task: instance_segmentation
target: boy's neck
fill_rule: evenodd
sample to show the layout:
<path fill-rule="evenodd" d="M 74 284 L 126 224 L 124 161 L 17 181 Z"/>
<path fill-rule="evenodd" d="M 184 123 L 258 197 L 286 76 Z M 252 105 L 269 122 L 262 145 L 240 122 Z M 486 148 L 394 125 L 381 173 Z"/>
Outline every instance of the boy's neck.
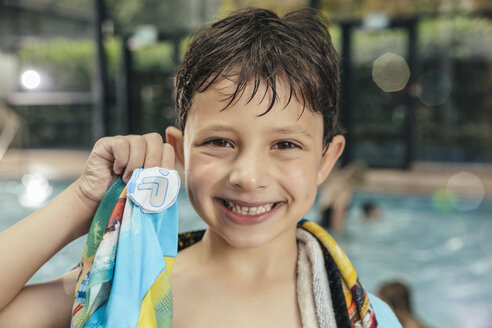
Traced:
<path fill-rule="evenodd" d="M 243 248 L 233 247 L 219 235 L 209 229 L 207 229 L 200 245 L 203 260 L 208 264 L 216 267 L 222 274 L 227 275 L 236 279 L 246 280 L 263 278 L 276 277 L 294 274 L 295 277 L 297 258 L 297 244 L 296 240 L 295 229 L 287 232 L 266 244 L 255 248 Z"/>

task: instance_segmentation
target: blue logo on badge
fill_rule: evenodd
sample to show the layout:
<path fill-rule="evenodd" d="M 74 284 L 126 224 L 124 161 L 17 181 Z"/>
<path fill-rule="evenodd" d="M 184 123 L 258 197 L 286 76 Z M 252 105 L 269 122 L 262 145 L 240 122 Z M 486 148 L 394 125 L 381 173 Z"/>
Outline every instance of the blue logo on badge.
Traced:
<path fill-rule="evenodd" d="M 135 170 L 128 184 L 128 197 L 141 208 L 143 212 L 152 213 L 161 212 L 173 204 L 175 201 L 179 192 L 180 184 L 179 176 L 176 171 L 156 167 L 152 168 Z"/>

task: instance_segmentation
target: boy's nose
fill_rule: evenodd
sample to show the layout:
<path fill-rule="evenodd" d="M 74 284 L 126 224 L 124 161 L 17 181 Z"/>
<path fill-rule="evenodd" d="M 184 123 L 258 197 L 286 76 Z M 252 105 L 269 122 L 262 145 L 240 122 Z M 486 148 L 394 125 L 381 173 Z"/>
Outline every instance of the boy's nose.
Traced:
<path fill-rule="evenodd" d="M 231 172 L 230 171 L 229 182 L 234 186 L 249 191 L 257 190 L 266 188 L 269 184 L 268 161 L 259 154 L 250 152 L 248 153 L 239 154 L 234 161 Z"/>

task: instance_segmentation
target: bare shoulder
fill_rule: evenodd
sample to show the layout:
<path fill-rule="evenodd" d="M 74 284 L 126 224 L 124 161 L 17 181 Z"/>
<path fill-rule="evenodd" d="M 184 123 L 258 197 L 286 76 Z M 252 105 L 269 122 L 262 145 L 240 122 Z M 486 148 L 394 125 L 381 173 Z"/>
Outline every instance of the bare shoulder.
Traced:
<path fill-rule="evenodd" d="M 75 285 L 78 272 L 77 270 L 73 270 L 54 280 L 47 282 L 29 285 L 23 288 L 21 292 L 0 312 L 0 326 L 13 328 L 18 327 L 66 327 L 70 325 L 71 311 L 75 289 Z"/>
<path fill-rule="evenodd" d="M 171 278 L 171 287 L 173 295 L 173 303 L 176 304 L 176 302 L 187 298 L 192 295 L 195 288 L 194 284 L 200 284 L 200 275 L 203 275 L 203 271 L 205 267 L 201 260 L 199 243 L 195 244 L 196 245 L 191 246 L 184 250 L 180 251 L 178 256 L 177 256 L 172 269 Z"/>

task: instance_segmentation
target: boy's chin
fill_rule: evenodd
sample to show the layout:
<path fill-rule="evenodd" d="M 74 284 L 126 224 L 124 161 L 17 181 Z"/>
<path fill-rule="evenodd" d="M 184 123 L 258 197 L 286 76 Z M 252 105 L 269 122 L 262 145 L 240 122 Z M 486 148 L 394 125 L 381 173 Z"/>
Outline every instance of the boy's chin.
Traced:
<path fill-rule="evenodd" d="M 269 231 L 254 232 L 236 231 L 222 231 L 217 233 L 218 237 L 222 239 L 225 247 L 230 247 L 236 249 L 251 249 L 249 250 L 259 249 L 277 242 L 284 242 L 286 241 L 285 237 L 287 237 L 285 233 L 286 232 L 274 234 L 271 230 Z M 295 241 L 295 233 L 293 237 Z"/>
<path fill-rule="evenodd" d="M 262 238 L 259 238 L 255 236 L 243 236 L 239 237 L 233 236 L 227 236 L 228 238 L 224 241 L 231 247 L 237 249 L 256 249 L 260 248 L 266 244 L 267 244 L 267 241 Z"/>

